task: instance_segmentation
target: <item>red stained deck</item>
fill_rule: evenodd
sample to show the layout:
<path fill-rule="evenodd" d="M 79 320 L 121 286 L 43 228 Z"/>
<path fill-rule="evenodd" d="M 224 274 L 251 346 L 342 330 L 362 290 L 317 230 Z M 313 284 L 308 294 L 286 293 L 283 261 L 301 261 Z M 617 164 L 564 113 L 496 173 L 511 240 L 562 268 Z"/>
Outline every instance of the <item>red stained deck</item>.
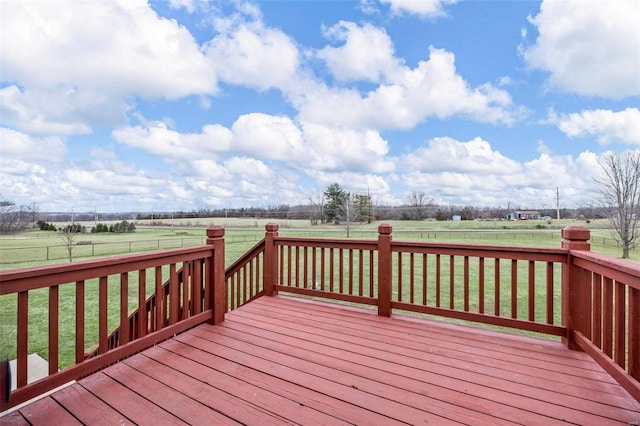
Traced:
<path fill-rule="evenodd" d="M 570 351 L 560 343 L 481 329 L 403 317 L 384 318 L 367 311 L 279 296 L 261 298 L 226 314 L 224 324 L 199 326 L 0 418 L 0 424 L 37 424 L 262 424 L 446 424 L 457 423 L 478 425 L 567 423 L 588 425 L 629 424 L 640 421 L 640 405 L 584 352 Z"/>

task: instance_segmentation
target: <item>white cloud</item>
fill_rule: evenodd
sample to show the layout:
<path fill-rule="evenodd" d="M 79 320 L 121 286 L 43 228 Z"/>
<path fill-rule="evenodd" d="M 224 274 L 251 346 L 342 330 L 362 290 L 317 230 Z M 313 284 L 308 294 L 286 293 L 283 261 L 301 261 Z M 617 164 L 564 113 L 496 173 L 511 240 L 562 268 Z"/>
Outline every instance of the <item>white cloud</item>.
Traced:
<path fill-rule="evenodd" d="M 267 181 L 273 177 L 273 173 L 265 163 L 257 159 L 244 157 L 233 157 L 225 162 L 225 166 L 229 172 L 242 176 L 247 179 L 249 178 L 254 181 Z"/>
<path fill-rule="evenodd" d="M 392 79 L 394 83 L 382 85 L 363 96 L 354 89 L 340 89 L 320 88 L 306 95 L 305 101 L 300 107 L 300 120 L 332 125 L 336 124 L 367 128 L 410 129 L 430 117 L 447 118 L 457 115 L 463 115 L 480 122 L 512 124 L 526 113 L 525 109 L 515 107 L 508 92 L 496 88 L 489 84 L 473 88 L 457 73 L 453 54 L 444 50 L 431 47 L 429 60 L 420 62 L 415 69 L 404 67 Z"/>
<path fill-rule="evenodd" d="M 312 123 L 303 123 L 304 136 L 310 159 L 309 166 L 314 169 L 326 171 L 335 170 L 344 170 L 379 173 L 391 171 L 395 168 L 395 162 L 387 157 L 389 149 L 387 141 L 383 139 L 377 131 L 371 130 L 358 130 L 347 128 L 341 128 L 329 127 Z"/>
<path fill-rule="evenodd" d="M 597 191 L 594 184 L 594 178 L 598 176 L 599 168 L 596 154 L 587 151 L 579 154 L 577 158 L 570 156 L 552 156 L 548 154 L 541 154 L 539 158 L 524 163 L 525 172 L 515 177 L 510 181 L 517 187 L 526 187 L 537 190 L 561 188 L 565 191 L 584 192 L 581 197 L 594 201 L 594 195 Z"/>
<path fill-rule="evenodd" d="M 137 95 L 145 97 L 162 97 L 173 99 L 193 94 L 213 94 L 217 89 L 214 68 L 210 60 L 204 55 L 188 30 L 173 20 L 160 18 L 145 0 L 122 0 L 113 2 L 92 1 L 34 2 L 28 1 L 2 2 L 2 56 L 0 60 L 4 80 L 15 81 L 22 86 L 30 88 L 63 86 L 96 92 L 106 92 L 123 95 Z"/>
<path fill-rule="evenodd" d="M 180 133 L 167 127 L 166 123 L 158 121 L 145 121 L 144 126 L 122 127 L 114 130 L 111 137 L 118 142 L 141 149 L 151 154 L 165 158 L 169 162 L 200 159 L 204 156 L 209 156 L 215 158 L 218 153 L 226 152 L 230 149 L 232 135 L 228 129 L 219 125 L 208 125 L 204 126 L 201 133 Z"/>
<path fill-rule="evenodd" d="M 184 8 L 188 13 L 192 13 L 199 9 L 207 9 L 210 0 L 169 0 L 169 4 L 171 8 L 176 9 Z"/>
<path fill-rule="evenodd" d="M 233 149 L 243 153 L 262 158 L 281 160 L 289 160 L 301 158 L 306 155 L 303 146 L 301 131 L 291 119 L 285 116 L 275 116 L 259 113 L 241 115 L 234 123 L 231 129 L 233 133 Z"/>
<path fill-rule="evenodd" d="M 392 171 L 396 162 L 388 157 L 388 142 L 375 130 L 361 130 L 344 127 L 333 127 L 310 123 L 297 123 L 285 116 L 276 116 L 258 113 L 240 115 L 229 129 L 218 124 L 205 125 L 200 133 L 180 133 L 161 121 L 148 121 L 140 117 L 142 125 L 117 128 L 112 133 L 113 140 L 162 158 L 166 163 L 179 165 L 178 173 L 186 174 L 194 173 L 198 176 L 209 176 L 219 179 L 233 167 L 235 171 L 240 166 L 255 173 L 264 170 L 264 161 L 277 161 L 280 168 L 294 169 L 306 173 L 308 169 L 341 171 L 346 170 L 365 173 L 378 173 Z M 230 155 L 235 155 L 234 159 L 223 168 L 217 163 Z"/>
<path fill-rule="evenodd" d="M 334 172 L 314 171 L 310 169 L 309 173 L 315 180 L 319 188 L 323 190 L 331 184 L 338 182 L 342 188 L 349 192 L 362 194 L 369 193 L 375 196 L 388 194 L 390 187 L 385 178 L 379 175 L 356 173 L 348 171 Z"/>
<path fill-rule="evenodd" d="M 592 136 L 602 143 L 606 143 L 617 141 L 629 144 L 640 144 L 640 110 L 637 108 L 628 108 L 622 111 L 616 112 L 609 110 L 588 110 L 577 113 L 557 115 L 552 109 L 549 113 L 549 121 L 557 125 L 560 130 L 570 137 L 585 137 Z"/>
<path fill-rule="evenodd" d="M 360 80 L 367 80 L 373 82 L 383 81 L 386 76 L 395 74 L 401 61 L 394 57 L 394 49 L 392 41 L 384 29 L 368 24 L 360 26 L 352 22 L 341 21 L 337 24 L 323 30 L 325 37 L 332 41 L 344 41 L 344 45 L 337 47 L 327 46 L 317 52 L 317 56 L 325 61 L 331 72 L 340 81 Z"/>
<path fill-rule="evenodd" d="M 67 150 L 64 141 L 58 137 L 33 137 L 23 133 L 10 129 L 4 127 L 0 127 L 0 152 L 2 155 L 2 161 L 17 160 L 24 162 L 37 162 L 42 161 L 53 162 L 60 161 Z"/>
<path fill-rule="evenodd" d="M 404 13 L 417 15 L 424 18 L 429 18 L 442 16 L 446 14 L 445 10 L 445 6 L 451 4 L 455 4 L 458 0 L 380 0 L 381 3 L 390 5 L 392 13 L 397 14 L 402 14 Z"/>
<path fill-rule="evenodd" d="M 616 98 L 640 95 L 640 34 L 638 30 L 638 23 L 640 19 L 640 2 L 634 0 L 600 1 L 585 1 L 573 0 L 553 1 L 545 0 L 541 5 L 540 13 L 529 20 L 536 26 L 539 33 L 534 45 L 524 48 L 523 54 L 526 61 L 531 67 L 550 71 L 549 81 L 552 86 L 564 91 L 573 92 L 583 95 Z"/>
<path fill-rule="evenodd" d="M 283 88 L 290 84 L 297 72 L 300 60 L 297 47 L 289 37 L 281 31 L 264 27 L 261 22 L 243 22 L 238 24 L 229 21 L 224 24 L 219 22 L 218 27 L 223 31 L 207 44 L 205 49 L 207 57 L 216 65 L 221 79 L 229 83 L 265 90 L 272 88 Z"/>
<path fill-rule="evenodd" d="M 14 84 L 0 89 L 0 112 L 3 124 L 33 134 L 51 134 L 62 135 L 85 134 L 92 133 L 92 124 L 113 124 L 121 122 L 129 108 L 126 103 L 105 93 L 101 93 L 77 90 L 70 88 L 22 90 Z"/>
<path fill-rule="evenodd" d="M 523 170 L 520 164 L 506 157 L 499 152 L 493 150 L 489 142 L 477 137 L 467 142 L 461 142 L 448 137 L 438 137 L 429 141 L 427 147 L 420 147 L 400 160 L 402 164 L 414 170 L 431 173 L 449 171 L 453 173 L 467 173 L 480 174 L 484 173 L 496 175 L 514 174 Z"/>
<path fill-rule="evenodd" d="M 477 138 L 467 142 L 460 142 L 448 137 L 432 139 L 426 148 L 422 147 L 403 156 L 399 161 L 403 166 L 397 180 L 407 189 L 424 191 L 438 203 L 446 205 L 450 204 L 483 206 L 516 205 L 522 207 L 543 208 L 555 205 L 555 188 L 560 188 L 564 206 L 569 207 L 593 202 L 597 197 L 594 181 L 599 169 L 596 154 L 587 151 L 575 156 L 554 156 L 548 153 L 541 153 L 539 157 L 530 161 L 520 162 L 510 159 L 495 151 L 487 141 Z"/>

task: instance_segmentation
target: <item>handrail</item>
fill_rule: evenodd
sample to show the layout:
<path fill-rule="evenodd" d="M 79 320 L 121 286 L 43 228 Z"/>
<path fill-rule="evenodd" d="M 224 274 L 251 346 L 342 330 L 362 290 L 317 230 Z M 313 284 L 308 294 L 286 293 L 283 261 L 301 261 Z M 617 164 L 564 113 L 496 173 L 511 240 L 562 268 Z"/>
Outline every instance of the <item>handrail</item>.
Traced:
<path fill-rule="evenodd" d="M 574 302 L 567 308 L 571 319 L 571 334 L 569 344 L 588 353 L 635 398 L 640 401 L 640 265 L 586 251 L 571 251 L 570 270 L 570 284 L 569 293 Z"/>
<path fill-rule="evenodd" d="M 226 269 L 225 273 L 226 293 L 226 299 L 225 312 L 235 309 L 263 295 L 264 291 L 263 281 L 261 278 L 261 265 L 264 265 L 265 239 L 263 239 L 255 245 Z"/>
<path fill-rule="evenodd" d="M 281 292 L 375 306 L 379 315 L 388 316 L 394 311 L 414 312 L 558 336 L 572 349 L 580 349 L 587 352 L 639 401 L 640 393 L 640 266 L 589 252 L 589 230 L 579 227 L 564 228 L 562 248 L 519 247 L 404 241 L 392 241 L 390 225 L 380 225 L 378 240 L 325 239 L 292 237 L 279 237 L 277 224 L 267 224 L 264 275 L 269 271 L 270 277 L 264 284 L 266 289 L 272 288 L 271 294 Z"/>
<path fill-rule="evenodd" d="M 203 322 L 219 323 L 224 314 L 224 308 L 220 313 L 224 291 L 224 231 L 220 226 L 207 229 L 207 246 L 175 249 L 49 266 L 0 271 L 0 295 L 10 297 L 15 294 L 16 306 L 16 327 L 17 389 L 11 393 L 9 408 L 72 380 L 76 380 L 165 339 Z M 48 376 L 33 383 L 27 383 L 27 358 L 29 350 L 30 309 L 45 308 L 38 320 L 48 319 L 47 346 L 49 366 Z M 152 282 L 152 293 L 161 299 L 151 311 L 147 300 L 147 281 Z M 98 345 L 97 355 L 89 358 L 85 353 L 87 338 L 91 341 L 95 338 Z M 60 362 L 60 350 L 69 346 L 70 341 L 75 341 L 73 352 L 66 355 L 74 361 Z M 110 344 L 108 331 L 110 324 L 119 321 L 117 341 Z M 75 317 L 75 325 L 60 324 L 62 311 L 67 316 Z M 75 296 L 75 310 L 70 312 L 64 303 L 59 302 Z M 132 313 L 136 310 L 143 313 L 140 320 L 132 326 Z M 29 306 L 30 296 L 43 306 Z M 129 301 L 130 289 L 132 298 L 137 294 L 137 304 Z M 166 294 L 163 276 L 168 284 Z"/>
<path fill-rule="evenodd" d="M 276 290 L 304 295 L 329 298 L 368 305 L 379 305 L 380 292 L 379 280 L 385 275 L 391 276 L 389 291 L 394 295 L 389 300 L 389 309 L 393 309 L 441 316 L 565 337 L 567 330 L 560 322 L 561 266 L 567 262 L 568 250 L 562 248 L 512 247 L 470 244 L 397 241 L 389 240 L 388 264 L 380 268 L 380 240 L 325 239 L 276 236 L 274 242 L 277 251 L 278 273 Z M 524 306 L 519 306 L 518 291 L 527 296 Z M 479 295 L 471 289 L 471 281 L 481 287 Z M 544 298 L 544 304 L 537 307 L 536 298 Z M 471 265 L 472 258 L 481 265 Z M 527 277 L 524 281 L 520 276 L 524 273 Z M 508 306 L 500 306 L 506 300 Z"/>
<path fill-rule="evenodd" d="M 569 347 L 586 351 L 632 395 L 640 401 L 640 266 L 588 251 L 589 230 L 564 228 L 562 248 L 516 247 L 468 244 L 392 241 L 390 225 L 380 225 L 378 240 L 288 237 L 278 236 L 278 224 L 267 224 L 265 237 L 225 270 L 224 265 L 224 229 L 207 229 L 207 246 L 133 255 L 0 273 L 0 294 L 16 293 L 18 314 L 18 344 L 18 386 L 12 404 L 71 379 L 80 377 L 203 321 L 222 322 L 225 313 L 258 297 L 283 292 L 374 306 L 380 316 L 390 316 L 394 311 L 413 312 L 524 330 L 562 337 Z M 26 386 L 26 342 L 28 294 L 49 288 L 49 323 L 58 324 L 58 300 L 65 286 L 75 286 L 76 312 L 84 313 L 85 295 L 89 288 L 99 293 L 99 356 L 85 360 L 83 352 L 84 334 L 76 338 L 76 365 L 58 372 L 55 350 L 49 379 Z M 114 348 L 107 342 L 107 290 L 110 275 L 120 282 L 120 323 Z M 137 309 L 128 310 L 128 282 L 137 273 L 139 293 Z M 55 324 L 49 331 L 49 347 L 58 347 L 58 330 Z M 155 291 L 145 299 L 144 283 L 154 281 Z M 168 268 L 168 277 L 162 270 Z"/>

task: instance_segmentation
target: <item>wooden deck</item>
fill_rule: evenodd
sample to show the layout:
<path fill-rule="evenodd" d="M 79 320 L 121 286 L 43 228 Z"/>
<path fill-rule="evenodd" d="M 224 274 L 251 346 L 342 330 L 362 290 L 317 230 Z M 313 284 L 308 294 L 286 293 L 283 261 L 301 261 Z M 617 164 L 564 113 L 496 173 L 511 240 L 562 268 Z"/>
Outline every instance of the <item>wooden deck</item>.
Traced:
<path fill-rule="evenodd" d="M 201 325 L 1 418 L 3 424 L 166 424 L 251 424 L 262 425 L 295 424 L 470 424 L 474 425 L 527 424 L 551 425 L 560 423 L 595 425 L 640 423 L 640 405 L 585 353 L 568 350 L 560 343 L 467 327 L 404 317 L 385 318 L 366 311 L 278 296 L 261 298 L 227 314 L 222 326 Z"/>

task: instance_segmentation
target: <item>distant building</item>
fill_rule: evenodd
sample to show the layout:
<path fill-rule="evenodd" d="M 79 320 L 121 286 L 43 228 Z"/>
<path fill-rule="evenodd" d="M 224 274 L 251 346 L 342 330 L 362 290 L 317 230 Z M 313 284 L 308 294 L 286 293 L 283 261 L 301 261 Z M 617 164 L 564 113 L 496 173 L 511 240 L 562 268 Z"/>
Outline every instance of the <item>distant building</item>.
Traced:
<path fill-rule="evenodd" d="M 528 210 L 529 211 L 515 211 L 506 215 L 505 218 L 508 220 L 540 220 L 541 216 L 540 212 L 536 211 L 532 211 Z"/>

